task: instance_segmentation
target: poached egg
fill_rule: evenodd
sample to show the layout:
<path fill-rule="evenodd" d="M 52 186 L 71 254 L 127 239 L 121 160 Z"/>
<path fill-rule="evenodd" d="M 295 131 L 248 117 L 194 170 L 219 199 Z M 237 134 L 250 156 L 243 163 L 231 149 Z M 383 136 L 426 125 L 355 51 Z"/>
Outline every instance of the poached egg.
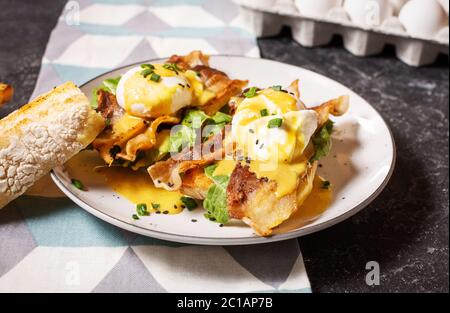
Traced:
<path fill-rule="evenodd" d="M 118 104 L 130 115 L 147 118 L 156 118 L 163 115 L 174 115 L 182 108 L 189 106 L 193 106 L 202 105 L 215 95 L 210 92 L 206 91 L 202 82 L 196 72 L 189 70 L 183 71 L 170 64 L 153 64 L 151 65 L 134 67 L 126 72 L 121 78 L 117 86 L 116 95 Z M 146 74 L 145 69 L 152 67 Z"/>
<path fill-rule="evenodd" d="M 318 120 L 316 112 L 312 110 L 299 110 L 295 96 L 278 88 L 269 88 L 257 92 L 254 96 L 245 98 L 238 107 L 232 121 L 232 127 L 231 136 L 236 146 L 237 153 L 242 153 L 250 170 L 256 174 L 258 178 L 266 177 L 277 182 L 277 196 L 283 196 L 295 190 L 299 175 L 306 170 L 308 161 L 303 153 L 311 138 L 318 126 Z"/>

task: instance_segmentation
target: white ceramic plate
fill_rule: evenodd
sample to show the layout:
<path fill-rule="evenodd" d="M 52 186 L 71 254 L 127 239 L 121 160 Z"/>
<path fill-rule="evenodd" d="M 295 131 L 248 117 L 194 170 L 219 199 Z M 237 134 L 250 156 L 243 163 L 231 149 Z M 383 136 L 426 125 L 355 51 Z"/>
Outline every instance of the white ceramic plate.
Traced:
<path fill-rule="evenodd" d="M 334 197 L 331 206 L 318 218 L 305 225 L 286 224 L 272 236 L 267 238 L 258 237 L 250 228 L 239 222 L 220 228 L 217 223 L 210 222 L 203 217 L 203 210 L 185 211 L 177 215 L 152 215 L 134 222 L 131 217 L 135 210 L 135 205 L 116 194 L 103 182 L 103 177 L 93 174 L 91 165 L 71 167 L 67 165 L 55 168 L 52 173 L 52 178 L 65 194 L 84 209 L 107 222 L 135 233 L 166 240 L 194 244 L 223 245 L 255 244 L 283 240 L 301 236 L 327 228 L 353 215 L 365 207 L 380 193 L 387 183 L 393 171 L 395 160 L 395 145 L 389 129 L 382 118 L 370 104 L 346 87 L 319 74 L 297 67 L 268 60 L 231 56 L 211 56 L 211 65 L 226 72 L 233 78 L 250 79 L 250 86 L 287 85 L 296 78 L 300 79 L 301 98 L 309 106 L 314 106 L 332 98 L 346 94 L 350 95 L 350 111 L 343 117 L 335 118 L 335 131 L 333 135 L 333 147 L 329 156 L 321 160 L 322 166 L 318 173 L 334 184 Z M 109 72 L 90 81 L 80 88 L 89 96 L 93 88 L 99 85 L 102 80 L 120 75 L 134 65 Z M 77 189 L 70 182 L 71 177 L 81 178 L 88 191 L 84 192 Z M 196 224 L 190 221 L 196 219 Z M 163 60 L 151 60 L 157 62 Z"/>

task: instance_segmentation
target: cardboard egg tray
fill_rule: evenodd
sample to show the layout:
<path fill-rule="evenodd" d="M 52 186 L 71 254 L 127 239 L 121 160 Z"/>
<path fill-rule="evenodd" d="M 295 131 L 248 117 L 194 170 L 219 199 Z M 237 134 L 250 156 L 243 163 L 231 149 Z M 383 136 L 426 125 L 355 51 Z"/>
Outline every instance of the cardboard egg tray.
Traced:
<path fill-rule="evenodd" d="M 381 53 L 387 43 L 396 47 L 396 54 L 399 59 L 410 66 L 421 66 L 434 63 L 440 53 L 448 55 L 449 39 L 448 25 L 442 29 L 432 38 L 417 38 L 408 34 L 402 26 L 397 17 L 393 16 L 383 22 L 380 26 L 366 27 L 352 23 L 344 9 L 340 7 L 334 8 L 319 18 L 302 15 L 294 5 L 293 0 L 234 0 L 240 7 L 241 20 L 245 27 L 259 37 L 275 36 L 279 34 L 283 26 L 289 26 L 292 30 L 293 39 L 303 46 L 312 47 L 328 44 L 334 35 L 342 35 L 344 47 L 355 56 L 369 56 Z"/>

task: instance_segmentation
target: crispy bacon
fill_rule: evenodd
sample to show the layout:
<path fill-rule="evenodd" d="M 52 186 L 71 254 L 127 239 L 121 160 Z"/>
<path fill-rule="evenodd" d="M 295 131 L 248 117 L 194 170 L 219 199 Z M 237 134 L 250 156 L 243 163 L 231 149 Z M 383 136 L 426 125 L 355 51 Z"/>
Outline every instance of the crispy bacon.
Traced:
<path fill-rule="evenodd" d="M 138 151 L 144 151 L 149 150 L 155 146 L 156 142 L 157 128 L 162 124 L 176 124 L 180 122 L 179 118 L 175 117 L 167 116 L 161 116 L 152 121 L 150 125 L 146 131 L 129 140 L 126 144 L 125 153 L 118 153 L 117 156 L 118 157 L 132 162 L 136 160 L 136 156 Z"/>
<path fill-rule="evenodd" d="M 213 68 L 209 67 L 209 57 L 203 54 L 199 51 L 194 51 L 185 56 L 179 56 L 175 55 L 170 58 L 168 62 L 177 64 L 181 68 L 185 70 L 192 70 L 198 73 L 207 91 L 214 93 L 216 95 L 212 99 L 201 107 L 207 115 L 213 115 L 224 106 L 227 104 L 231 97 L 235 96 L 241 93 L 243 88 L 248 84 L 248 81 L 236 80 L 232 80 L 223 72 Z"/>
<path fill-rule="evenodd" d="M 349 96 L 345 95 L 334 99 L 330 100 L 324 103 L 319 106 L 311 108 L 313 110 L 317 113 L 318 117 L 318 123 L 319 127 L 325 123 L 329 119 L 329 115 L 337 116 L 341 116 L 346 113 L 349 107 Z"/>
<path fill-rule="evenodd" d="M 106 119 L 111 119 L 115 115 L 119 114 L 123 115 L 123 110 L 119 105 L 117 102 L 116 96 L 114 94 L 110 93 L 107 91 L 101 89 L 97 91 L 97 112 L 101 113 L 102 117 Z"/>
<path fill-rule="evenodd" d="M 148 168 L 148 172 L 156 187 L 159 187 L 171 191 L 180 189 L 182 185 L 182 179 L 181 175 L 186 172 L 193 169 L 205 166 L 223 158 L 225 151 L 222 145 L 222 134 L 218 134 L 205 142 L 193 148 L 188 148 L 172 157 L 167 160 L 158 162 Z M 197 153 L 201 158 L 196 157 Z"/>

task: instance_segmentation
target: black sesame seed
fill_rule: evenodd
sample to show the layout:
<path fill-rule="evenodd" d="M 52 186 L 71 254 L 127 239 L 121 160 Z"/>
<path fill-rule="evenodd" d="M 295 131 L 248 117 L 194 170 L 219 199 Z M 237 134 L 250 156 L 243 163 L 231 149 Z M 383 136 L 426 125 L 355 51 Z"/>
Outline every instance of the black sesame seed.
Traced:
<path fill-rule="evenodd" d="M 249 132 L 253 134 L 254 132 L 254 130 L 253 129 L 249 129 Z"/>
<path fill-rule="evenodd" d="M 170 212 L 166 210 L 162 212 L 164 213 L 162 214 L 168 214 Z"/>
<path fill-rule="evenodd" d="M 192 219 L 191 222 L 195 222 L 194 223 L 198 221 L 196 219 Z"/>
<path fill-rule="evenodd" d="M 225 225 L 221 224 L 220 223 L 219 227 L 223 227 Z"/>
<path fill-rule="evenodd" d="M 259 139 L 257 139 L 255 143 L 257 146 L 259 143 Z"/>
<path fill-rule="evenodd" d="M 159 211 L 154 212 L 157 214 L 158 214 L 162 213 Z"/>
<path fill-rule="evenodd" d="M 182 210 L 183 209 L 187 207 L 185 205 L 181 205 Z"/>
<path fill-rule="evenodd" d="M 174 208 L 177 209 L 178 208 L 177 205 L 174 205 Z"/>

